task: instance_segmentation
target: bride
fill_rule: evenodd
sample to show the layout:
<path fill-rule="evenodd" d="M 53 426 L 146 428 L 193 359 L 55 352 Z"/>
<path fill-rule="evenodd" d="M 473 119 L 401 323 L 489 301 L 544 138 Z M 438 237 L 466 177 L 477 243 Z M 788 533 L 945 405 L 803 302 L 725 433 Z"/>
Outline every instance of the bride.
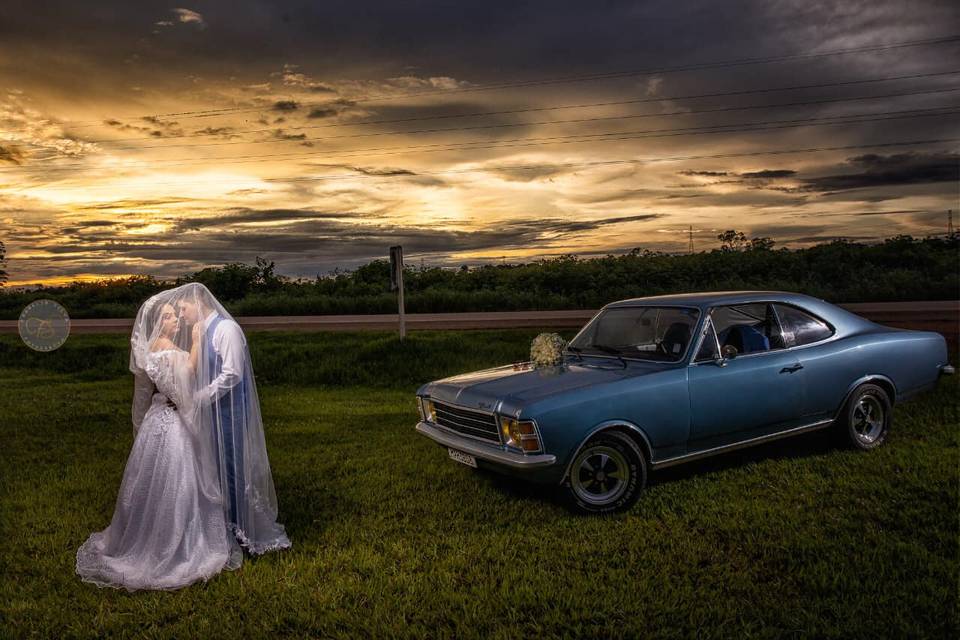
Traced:
<path fill-rule="evenodd" d="M 243 553 L 228 525 L 220 473 L 210 412 L 197 393 L 204 355 L 203 324 L 198 322 L 188 331 L 176 311 L 183 294 L 176 289 L 159 293 L 145 303 L 138 314 L 131 340 L 131 369 L 136 375 L 133 419 L 136 438 L 126 464 L 111 523 L 105 530 L 90 535 L 77 552 L 76 571 L 83 580 L 101 586 L 123 587 L 131 591 L 139 589 L 177 589 L 241 566 Z"/>

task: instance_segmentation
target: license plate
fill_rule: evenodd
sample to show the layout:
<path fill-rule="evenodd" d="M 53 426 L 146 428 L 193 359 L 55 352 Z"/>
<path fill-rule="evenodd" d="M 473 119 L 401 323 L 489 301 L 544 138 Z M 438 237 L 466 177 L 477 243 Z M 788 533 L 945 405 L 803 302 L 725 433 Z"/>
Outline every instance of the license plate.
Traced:
<path fill-rule="evenodd" d="M 473 456 L 452 448 L 448 448 L 449 457 L 453 460 L 471 467 L 477 468 L 476 458 Z"/>

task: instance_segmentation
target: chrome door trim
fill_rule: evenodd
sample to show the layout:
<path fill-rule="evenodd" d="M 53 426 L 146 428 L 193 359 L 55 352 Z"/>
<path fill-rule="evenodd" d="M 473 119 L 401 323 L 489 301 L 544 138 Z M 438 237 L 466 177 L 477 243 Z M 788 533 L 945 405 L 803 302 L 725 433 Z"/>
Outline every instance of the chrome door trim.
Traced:
<path fill-rule="evenodd" d="M 806 425 L 741 441 L 704 450 L 690 453 L 659 461 L 651 461 L 651 469 L 659 469 L 692 461 L 699 459 L 764 443 L 828 427 L 833 423 L 835 419 L 826 419 Z"/>

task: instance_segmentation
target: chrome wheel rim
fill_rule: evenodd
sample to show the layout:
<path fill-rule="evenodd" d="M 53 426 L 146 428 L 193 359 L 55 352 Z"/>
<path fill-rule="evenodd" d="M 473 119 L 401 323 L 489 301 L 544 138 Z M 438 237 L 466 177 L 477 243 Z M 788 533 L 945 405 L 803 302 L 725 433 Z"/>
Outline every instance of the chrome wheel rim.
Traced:
<path fill-rule="evenodd" d="M 588 504 L 603 505 L 613 502 L 623 495 L 630 479 L 630 468 L 626 457 L 619 451 L 612 447 L 601 445 L 588 448 L 578 456 L 571 474 L 571 485 L 577 497 Z"/>
<path fill-rule="evenodd" d="M 852 422 L 855 435 L 862 442 L 866 444 L 872 444 L 879 438 L 883 431 L 885 423 L 883 406 L 879 399 L 872 395 L 864 395 L 858 401 L 854 408 Z"/>

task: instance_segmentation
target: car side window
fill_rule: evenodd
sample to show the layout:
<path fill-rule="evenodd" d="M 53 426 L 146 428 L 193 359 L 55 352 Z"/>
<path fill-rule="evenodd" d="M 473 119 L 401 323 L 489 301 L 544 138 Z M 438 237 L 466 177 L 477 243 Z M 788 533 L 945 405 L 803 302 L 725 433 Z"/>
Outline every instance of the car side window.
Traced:
<path fill-rule="evenodd" d="M 763 352 L 785 348 L 784 340 L 772 304 L 763 302 L 719 307 L 713 310 L 712 316 L 721 348 L 732 345 L 739 354 Z"/>
<path fill-rule="evenodd" d="M 784 332 L 786 342 L 790 346 L 800 346 L 820 341 L 833 335 L 833 330 L 824 322 L 810 314 L 795 307 L 776 303 L 775 308 Z"/>
<path fill-rule="evenodd" d="M 706 322 L 706 330 L 699 350 L 695 358 L 695 362 L 713 361 L 720 357 L 718 351 L 716 334 L 713 323 L 709 318 Z"/>

